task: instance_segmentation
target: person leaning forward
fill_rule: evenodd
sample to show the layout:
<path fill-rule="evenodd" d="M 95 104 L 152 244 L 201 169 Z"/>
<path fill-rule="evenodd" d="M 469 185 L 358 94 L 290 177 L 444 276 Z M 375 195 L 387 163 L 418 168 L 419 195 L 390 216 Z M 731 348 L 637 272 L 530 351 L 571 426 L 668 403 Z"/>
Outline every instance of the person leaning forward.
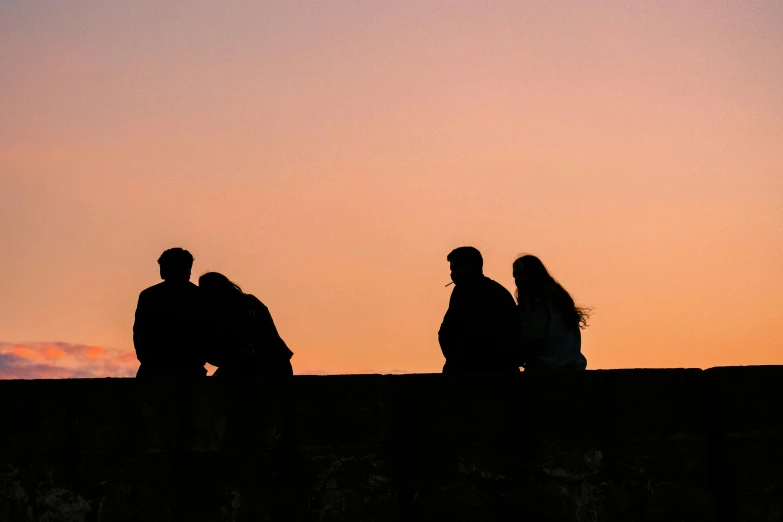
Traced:
<path fill-rule="evenodd" d="M 293 354 L 279 334 L 268 308 L 254 295 L 244 293 L 241 287 L 219 272 L 209 272 L 199 277 L 199 287 L 205 300 L 208 312 L 208 318 L 206 322 L 209 338 L 207 357 L 209 363 L 218 367 L 215 376 L 267 376 L 286 377 L 294 375 L 290 360 Z"/>
<path fill-rule="evenodd" d="M 172 248 L 164 252 L 158 260 L 162 282 L 142 291 L 139 297 L 133 329 L 133 337 L 137 358 L 141 364 L 136 377 L 190 376 L 201 377 L 206 376 L 206 360 L 203 331 L 204 317 L 204 306 L 200 288 L 189 281 L 194 257 L 189 252 L 180 248 Z"/>
<path fill-rule="evenodd" d="M 519 372 L 520 348 L 520 332 L 516 304 L 511 294 L 502 285 L 483 275 L 483 259 L 479 251 L 472 247 L 461 247 L 454 250 L 447 256 L 451 269 L 451 278 L 455 285 L 448 308 L 439 331 L 439 342 L 446 361 L 442 373 L 455 374 L 506 373 Z"/>

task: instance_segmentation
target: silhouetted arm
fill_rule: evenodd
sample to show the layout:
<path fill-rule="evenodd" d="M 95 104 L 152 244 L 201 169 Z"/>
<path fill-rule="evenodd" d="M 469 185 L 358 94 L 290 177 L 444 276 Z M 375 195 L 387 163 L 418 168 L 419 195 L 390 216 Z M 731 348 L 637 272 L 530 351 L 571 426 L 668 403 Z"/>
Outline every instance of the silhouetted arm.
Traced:
<path fill-rule="evenodd" d="M 455 287 L 450 298 L 449 306 L 438 333 L 439 343 L 443 354 L 446 360 L 459 358 L 463 353 L 464 338 L 463 331 L 465 316 L 465 302 L 460 287 Z"/>
<path fill-rule="evenodd" d="M 526 364 L 535 359 L 541 352 L 544 344 L 550 318 L 550 312 L 546 303 L 523 304 L 518 307 L 519 313 L 518 317 L 520 328 L 520 340 L 522 347 L 522 355 Z"/>
<path fill-rule="evenodd" d="M 506 290 L 502 296 L 502 307 L 498 314 L 499 323 L 497 331 L 502 333 L 502 337 L 498 340 L 500 349 L 504 360 L 513 361 L 517 367 L 524 366 L 527 359 L 522 334 L 522 329 L 517 305 L 510 293 L 509 294 Z"/>
<path fill-rule="evenodd" d="M 282 357 L 289 358 L 294 354 L 288 347 L 277 330 L 270 312 L 265 306 L 263 311 L 259 318 L 265 337 L 270 343 L 272 350 L 272 352 Z"/>
<path fill-rule="evenodd" d="M 143 292 L 139 297 L 135 314 L 135 318 L 133 328 L 133 340 L 137 358 L 141 364 L 149 361 L 149 355 L 151 351 L 151 335 L 150 313 L 149 304 Z"/>
<path fill-rule="evenodd" d="M 273 320 L 268 308 L 259 300 L 255 296 L 251 296 L 251 308 L 253 316 L 256 340 L 268 354 L 288 360 L 293 354 L 280 335 Z"/>
<path fill-rule="evenodd" d="M 205 319 L 201 327 L 201 332 L 202 336 L 201 347 L 205 356 L 205 360 L 211 365 L 218 367 L 226 365 L 235 360 L 237 356 L 232 349 L 231 343 L 226 341 L 225 336 L 221 336 L 221 326 L 223 318 L 219 318 L 214 315 L 204 314 Z"/>

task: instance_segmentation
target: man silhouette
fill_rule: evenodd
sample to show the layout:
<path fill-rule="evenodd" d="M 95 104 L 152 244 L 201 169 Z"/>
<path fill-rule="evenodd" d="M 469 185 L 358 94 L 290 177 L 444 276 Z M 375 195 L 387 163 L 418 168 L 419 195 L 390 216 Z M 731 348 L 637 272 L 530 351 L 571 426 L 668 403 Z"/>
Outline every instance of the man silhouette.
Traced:
<path fill-rule="evenodd" d="M 451 268 L 451 278 L 455 285 L 448 308 L 439 331 L 439 342 L 446 361 L 442 373 L 457 374 L 504 373 L 519 372 L 519 354 L 521 350 L 521 336 L 517 308 L 513 297 L 503 286 L 483 274 L 483 259 L 479 251 L 472 247 L 459 247 L 446 256 Z"/>
<path fill-rule="evenodd" d="M 181 376 L 206 376 L 204 365 L 206 361 L 203 332 L 204 310 L 200 289 L 190 281 L 193 258 L 189 252 L 180 248 L 172 248 L 164 252 L 158 260 L 162 282 L 142 291 L 139 297 L 133 330 L 135 351 L 141 364 L 136 377 Z"/>

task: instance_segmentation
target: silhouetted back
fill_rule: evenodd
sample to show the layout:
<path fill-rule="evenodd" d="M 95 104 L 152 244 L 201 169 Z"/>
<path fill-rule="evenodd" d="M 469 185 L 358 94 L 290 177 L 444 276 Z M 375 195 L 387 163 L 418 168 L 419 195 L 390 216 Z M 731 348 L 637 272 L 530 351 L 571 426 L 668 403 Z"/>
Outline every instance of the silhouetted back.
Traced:
<path fill-rule="evenodd" d="M 279 335 L 268 309 L 262 302 L 253 295 L 243 293 L 240 287 L 221 274 L 213 272 L 201 276 L 198 282 L 206 297 L 208 316 L 206 324 L 209 331 L 209 343 L 208 362 L 218 367 L 215 376 L 242 375 L 264 375 L 289 376 L 293 374 L 290 359 L 293 354 Z"/>
<path fill-rule="evenodd" d="M 576 305 L 567 291 L 552 277 L 538 258 L 531 255 L 526 255 L 517 259 L 512 266 L 517 289 L 519 316 L 526 371 L 557 370 L 585 370 L 587 362 L 581 351 L 581 327 L 586 327 L 589 314 L 589 310 Z"/>
<path fill-rule="evenodd" d="M 173 280 L 160 283 L 145 290 L 140 294 L 134 322 L 134 346 L 141 365 L 137 377 L 162 376 L 204 376 L 206 372 L 204 365 L 206 361 L 204 341 L 204 309 L 200 289 L 189 281 Z"/>
<path fill-rule="evenodd" d="M 261 301 L 251 294 L 246 294 L 246 303 L 250 317 L 249 324 L 249 337 L 251 349 L 256 356 L 255 361 L 257 366 L 256 373 L 266 375 L 292 375 L 293 371 L 290 362 L 293 353 L 288 347 L 279 334 L 268 309 Z"/>

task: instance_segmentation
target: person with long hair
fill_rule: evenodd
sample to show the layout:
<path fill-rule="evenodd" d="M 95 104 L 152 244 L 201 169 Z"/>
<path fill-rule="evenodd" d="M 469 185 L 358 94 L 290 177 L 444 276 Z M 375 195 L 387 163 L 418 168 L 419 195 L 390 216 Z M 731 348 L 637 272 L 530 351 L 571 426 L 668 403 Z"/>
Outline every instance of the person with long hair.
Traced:
<path fill-rule="evenodd" d="M 199 286 L 206 302 L 207 312 L 207 328 L 209 332 L 209 348 L 207 352 L 207 362 L 218 367 L 214 376 L 249 375 L 288 376 L 293 374 L 290 358 L 294 355 L 279 335 L 268 308 L 253 295 L 244 293 L 240 287 L 222 274 L 215 272 L 208 272 L 199 277 Z"/>
<path fill-rule="evenodd" d="M 581 330 L 587 326 L 590 310 L 576 305 L 572 297 L 549 273 L 538 257 L 531 255 L 523 255 L 514 261 L 512 268 L 517 290 L 517 297 L 522 337 L 525 366 L 525 371 L 554 370 L 585 370 L 587 363 L 586 359 L 581 352 Z"/>

